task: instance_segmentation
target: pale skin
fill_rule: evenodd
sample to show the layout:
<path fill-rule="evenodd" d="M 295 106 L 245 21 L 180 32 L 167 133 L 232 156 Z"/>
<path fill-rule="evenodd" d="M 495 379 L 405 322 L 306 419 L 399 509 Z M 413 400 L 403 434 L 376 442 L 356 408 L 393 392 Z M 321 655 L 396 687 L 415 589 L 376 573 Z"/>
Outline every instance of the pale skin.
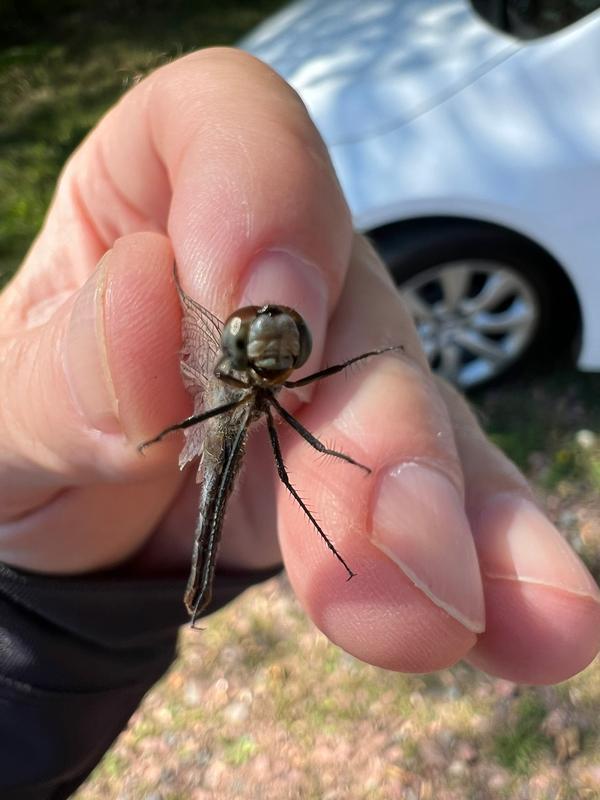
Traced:
<path fill-rule="evenodd" d="M 296 377 L 383 345 L 402 344 L 405 352 L 368 361 L 284 402 L 314 435 L 372 468 L 371 476 L 347 464 L 320 457 L 292 431 L 279 426 L 286 464 L 294 483 L 357 576 L 350 581 L 277 479 L 265 429 L 251 436 L 244 470 L 226 518 L 220 563 L 239 569 L 270 567 L 283 559 L 295 592 L 306 611 L 331 640 L 364 661 L 390 669 L 421 672 L 442 668 L 463 659 L 494 675 L 530 683 L 554 683 L 577 673 L 593 659 L 600 645 L 600 593 L 590 574 L 534 503 L 525 479 L 486 438 L 461 397 L 432 378 L 412 324 L 372 248 L 354 231 L 324 146 L 297 97 L 273 72 L 247 55 L 222 49 L 196 53 L 163 68 L 135 87 L 102 121 L 67 163 L 46 221 L 18 274 L 0 296 L 0 560 L 17 567 L 51 574 L 80 574 L 120 564 L 138 574 L 186 573 L 198 506 L 193 471 L 180 474 L 176 466 L 183 435 L 176 433 L 140 456 L 136 446 L 190 413 L 190 400 L 179 377 L 180 309 L 173 281 L 174 258 L 185 291 L 222 318 L 240 305 L 270 301 L 295 307 L 306 319 L 315 342 L 312 357 Z"/>

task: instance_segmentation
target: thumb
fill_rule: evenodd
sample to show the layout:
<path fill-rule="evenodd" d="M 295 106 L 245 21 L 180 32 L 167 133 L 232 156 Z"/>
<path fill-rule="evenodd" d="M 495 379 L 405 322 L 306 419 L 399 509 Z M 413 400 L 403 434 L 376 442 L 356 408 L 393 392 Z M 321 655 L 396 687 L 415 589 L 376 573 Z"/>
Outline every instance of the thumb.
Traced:
<path fill-rule="evenodd" d="M 87 282 L 53 314 L 45 324 L 16 333 L 0 341 L 0 383 L 3 387 L 3 406 L 0 415 L 0 505 L 3 521 L 22 515 L 41 505 L 64 488 L 100 482 L 122 481 L 148 469 L 147 464 L 174 458 L 174 445 L 157 448 L 158 453 L 141 460 L 134 446 L 148 434 L 185 415 L 189 404 L 178 373 L 179 324 L 180 312 L 172 275 L 173 257 L 168 239 L 155 233 L 136 233 L 117 240 L 112 250 L 107 252 Z M 6 291 L 18 292 L 18 279 Z"/>

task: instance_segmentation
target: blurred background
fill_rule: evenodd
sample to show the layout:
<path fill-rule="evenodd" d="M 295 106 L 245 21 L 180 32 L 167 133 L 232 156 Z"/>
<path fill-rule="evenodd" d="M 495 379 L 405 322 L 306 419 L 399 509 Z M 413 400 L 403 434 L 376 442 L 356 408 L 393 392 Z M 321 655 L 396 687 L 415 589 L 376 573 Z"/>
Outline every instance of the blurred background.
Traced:
<path fill-rule="evenodd" d="M 305 2 L 270 19 L 284 5 L 276 0 L 4 1 L 0 10 L 0 277 L 8 279 L 21 260 L 43 220 L 61 165 L 102 114 L 120 95 L 156 67 L 204 45 L 241 44 L 275 65 L 300 91 L 329 146 L 359 227 L 372 235 L 406 296 L 434 366 L 470 390 L 484 428 L 526 473 L 551 517 L 598 578 L 600 574 L 600 375 L 577 370 L 587 319 L 578 287 L 594 285 L 600 241 L 593 200 L 600 193 L 600 70 L 593 71 L 600 53 L 598 3 L 398 0 L 347 5 L 342 32 L 337 33 L 344 2 Z M 169 674 L 148 696 L 129 727 L 76 796 L 77 800 L 201 800 L 201 798 L 600 798 L 600 670 L 597 663 L 559 687 L 531 688 L 477 674 L 465 664 L 430 676 L 391 675 L 359 663 L 330 644 L 306 620 L 282 577 L 249 592 L 212 618 L 201 636 L 184 630 L 180 657 Z M 597 116 L 578 116 L 568 137 L 562 127 L 559 148 L 552 133 L 563 119 L 547 112 L 527 127 L 531 100 L 524 86 L 551 111 L 556 86 L 583 85 L 588 94 L 577 106 Z M 451 171 L 447 150 L 435 160 L 437 140 L 425 126 L 429 117 L 468 98 L 446 140 L 453 143 L 453 154 L 472 154 L 473 130 L 477 130 L 477 162 L 488 169 Z M 502 76 L 499 87 L 521 80 L 519 92 L 483 93 L 497 123 L 505 97 L 511 98 L 506 136 L 487 124 L 464 91 L 475 81 L 468 76 Z M 490 285 L 505 287 L 495 306 L 488 303 Z M 401 55 L 392 31 L 410 37 Z M 556 51 L 566 58 L 560 74 L 552 71 Z M 542 216 L 555 213 L 559 222 L 548 232 Z M 535 204 L 543 191 L 556 201 L 552 207 Z M 590 37 L 591 61 L 588 63 L 579 38 Z M 419 207 L 428 224 L 408 225 Z M 428 151 L 408 150 L 407 141 L 426 142 Z M 588 345 L 587 368 L 600 353 Z M 519 142 L 534 143 L 521 159 Z M 578 42 L 576 70 L 568 59 Z M 576 164 L 579 184 L 564 165 Z M 563 190 L 579 198 L 576 209 Z M 586 256 L 599 243 L 593 263 Z M 429 176 L 445 176 L 443 187 Z"/>

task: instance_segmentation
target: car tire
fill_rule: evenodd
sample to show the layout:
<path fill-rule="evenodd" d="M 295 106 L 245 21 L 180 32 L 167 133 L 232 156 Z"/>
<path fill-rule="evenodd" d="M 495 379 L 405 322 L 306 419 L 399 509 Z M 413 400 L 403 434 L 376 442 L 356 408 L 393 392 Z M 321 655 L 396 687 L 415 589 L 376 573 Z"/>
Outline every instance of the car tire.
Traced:
<path fill-rule="evenodd" d="M 494 225 L 444 218 L 394 226 L 371 234 L 376 246 L 387 264 L 413 315 L 433 369 L 464 389 L 485 385 L 529 364 L 552 361 L 572 347 L 578 320 L 578 310 L 573 289 L 558 264 L 542 249 L 522 236 Z M 498 302 L 494 305 L 494 286 Z"/>

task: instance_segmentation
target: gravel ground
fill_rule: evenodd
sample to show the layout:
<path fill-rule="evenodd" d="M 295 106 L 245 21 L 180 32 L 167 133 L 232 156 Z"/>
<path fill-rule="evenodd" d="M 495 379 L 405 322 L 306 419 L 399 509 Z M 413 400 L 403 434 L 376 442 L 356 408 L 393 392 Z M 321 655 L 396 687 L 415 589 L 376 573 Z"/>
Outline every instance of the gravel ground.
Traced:
<path fill-rule="evenodd" d="M 336 800 L 344 798 L 461 800 L 465 798 L 522 798 L 532 800 L 600 797 L 600 765 L 597 718 L 600 707 L 600 671 L 598 663 L 561 686 L 536 689 L 485 676 L 463 665 L 428 676 L 402 676 L 366 666 L 330 644 L 304 617 L 283 578 L 251 590 L 232 606 L 211 618 L 205 632 L 182 631 L 180 656 L 169 675 L 151 691 L 118 742 L 77 796 L 76 800 L 170 800 L 318 798 Z"/>
<path fill-rule="evenodd" d="M 492 678 L 461 664 L 433 675 L 412 676 L 390 673 L 362 664 L 327 641 L 304 616 L 283 576 L 253 589 L 208 620 L 204 632 L 182 630 L 179 657 L 167 676 L 149 693 L 127 729 L 76 796 L 76 800 L 258 800 L 305 799 L 434 800 L 589 800 L 600 797 L 600 661 L 564 684 L 536 689 Z M 582 379 L 572 376 L 553 387 L 541 382 L 527 388 L 531 410 L 523 415 L 522 392 L 510 386 L 483 398 L 479 410 L 493 436 L 527 471 L 551 517 L 596 574 L 600 576 L 600 454 L 596 407 L 600 378 Z"/>

